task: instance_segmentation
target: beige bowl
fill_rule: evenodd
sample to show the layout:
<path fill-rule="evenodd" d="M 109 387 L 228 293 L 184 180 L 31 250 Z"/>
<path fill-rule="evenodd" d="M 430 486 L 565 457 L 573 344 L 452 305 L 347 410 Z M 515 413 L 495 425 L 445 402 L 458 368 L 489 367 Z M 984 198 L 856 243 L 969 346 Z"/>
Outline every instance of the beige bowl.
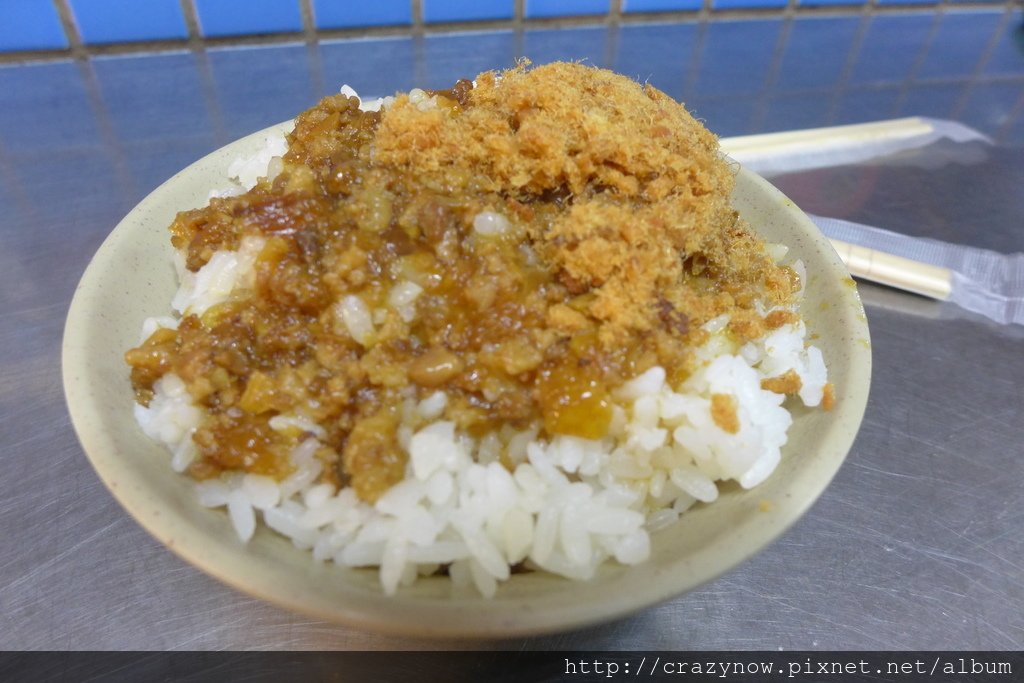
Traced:
<path fill-rule="evenodd" d="M 491 600 L 470 596 L 452 598 L 446 578 L 425 579 L 389 598 L 381 592 L 376 572 L 320 563 L 263 527 L 246 547 L 239 542 L 224 511 L 200 508 L 190 480 L 171 471 L 167 452 L 144 435 L 133 419 L 133 397 L 122 353 L 137 343 L 143 318 L 167 313 L 176 286 L 167 229 L 177 211 L 204 205 L 209 189 L 223 186 L 230 160 L 259 150 L 269 129 L 234 142 L 195 163 L 152 192 L 116 227 L 90 263 L 75 293 L 66 324 L 63 348 L 64 386 L 73 423 L 87 456 L 112 494 L 142 526 L 182 558 L 235 588 L 302 613 L 375 631 L 420 636 L 495 637 L 554 632 L 619 617 L 688 591 L 738 565 L 775 539 L 810 507 L 838 470 L 859 429 L 868 395 L 871 359 L 868 329 L 856 288 L 830 244 L 795 205 L 763 179 L 740 169 L 734 197 L 735 207 L 767 240 L 790 245 L 789 259 L 802 258 L 809 274 L 802 309 L 836 386 L 837 404 L 831 412 L 793 408 L 795 421 L 779 468 L 764 484 L 750 491 L 727 486 L 717 502 L 688 511 L 677 524 L 654 534 L 651 559 L 635 568 L 606 563 L 592 581 L 575 582 L 539 573 L 514 575 Z"/>

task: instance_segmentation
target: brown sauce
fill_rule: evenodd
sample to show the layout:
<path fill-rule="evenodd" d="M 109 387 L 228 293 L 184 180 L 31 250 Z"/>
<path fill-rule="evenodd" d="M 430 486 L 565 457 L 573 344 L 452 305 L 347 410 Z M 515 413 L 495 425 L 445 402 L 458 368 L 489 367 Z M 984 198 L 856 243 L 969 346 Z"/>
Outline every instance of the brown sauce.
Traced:
<path fill-rule="evenodd" d="M 281 435 L 268 426 L 274 415 L 299 413 L 327 431 L 319 456 L 330 465 L 330 480 L 351 485 L 370 502 L 403 476 L 406 459 L 395 438 L 403 400 L 443 390 L 449 397 L 444 417 L 475 436 L 507 426 L 543 425 L 544 433 L 601 438 L 612 420 L 611 393 L 615 386 L 658 363 L 676 380 L 687 377 L 702 323 L 725 312 L 734 315 L 733 335 L 751 339 L 783 321 L 760 319 L 753 302 L 785 303 L 795 287 L 791 271 L 777 267 L 728 204 L 733 175 L 718 155 L 717 141 L 680 106 L 656 90 L 603 71 L 567 63 L 479 76 L 475 90 L 466 80 L 434 94 L 438 107 L 422 111 L 402 95 L 383 113 L 360 112 L 354 99 L 331 96 L 298 117 L 281 174 L 238 197 L 215 199 L 205 208 L 180 213 L 171 227 L 172 244 L 185 252 L 188 269 L 199 270 L 218 249 L 236 249 L 244 235 L 260 235 L 267 241 L 256 263 L 256 289 L 204 313 L 184 317 L 177 331 L 159 330 L 126 356 L 139 402 L 149 402 L 154 382 L 167 371 L 177 373 L 208 415 L 194 436 L 199 455 L 190 472 L 200 479 L 233 469 L 284 477 L 289 472 L 288 453 L 301 435 Z M 359 342 L 348 333 L 338 302 L 357 295 L 376 318 L 372 336 Z M 422 288 L 408 321 L 388 300 L 396 284 L 411 282 Z M 472 224 L 484 210 L 503 215 L 511 226 L 503 235 L 481 235 Z"/>

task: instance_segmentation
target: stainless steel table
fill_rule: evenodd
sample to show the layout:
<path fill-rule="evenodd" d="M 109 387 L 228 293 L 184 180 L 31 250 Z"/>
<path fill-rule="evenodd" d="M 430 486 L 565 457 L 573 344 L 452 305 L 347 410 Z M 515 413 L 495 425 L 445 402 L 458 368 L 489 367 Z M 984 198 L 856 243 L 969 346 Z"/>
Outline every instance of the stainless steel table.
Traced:
<path fill-rule="evenodd" d="M 150 538 L 113 500 L 94 475 L 71 430 L 61 391 L 59 352 L 63 321 L 75 285 L 91 255 L 119 219 L 153 187 L 199 156 L 244 133 L 287 118 L 345 80 L 369 94 L 420 86 L 439 87 L 481 69 L 508 65 L 516 53 L 535 58 L 583 57 L 645 78 L 691 103 L 722 135 L 762 131 L 795 120 L 808 125 L 875 119 L 884 85 L 857 91 L 858 56 L 836 65 L 834 77 L 787 92 L 789 66 L 801 27 L 784 22 L 753 22 L 730 30 L 754 44 L 768 44 L 766 76 L 746 85 L 714 27 L 693 24 L 475 34 L 233 49 L 0 67 L 0 547 L 0 649 L 441 648 L 485 647 L 559 649 L 1022 648 L 1024 638 L 1024 328 L 997 325 L 953 307 L 862 284 L 873 340 L 876 375 L 863 429 L 836 480 L 809 513 L 778 542 L 733 572 L 692 593 L 618 622 L 555 636 L 494 643 L 440 642 L 394 639 L 303 618 L 235 592 L 187 565 Z M 902 102 L 925 102 L 920 92 L 953 88 L 955 102 L 942 110 L 909 111 L 894 105 L 882 113 L 964 114 L 999 143 L 970 150 L 928 148 L 879 163 L 780 176 L 774 181 L 809 211 L 1007 252 L 1024 251 L 1024 155 L 1018 130 L 1024 66 L 986 81 L 986 66 L 1001 48 L 997 40 L 977 69 L 936 84 L 918 83 L 912 70 L 890 85 Z M 775 103 L 821 100 L 832 103 L 810 118 L 775 116 Z M 870 32 L 869 20 L 853 16 L 856 29 Z M 1007 28 L 1016 17 L 996 16 Z"/>

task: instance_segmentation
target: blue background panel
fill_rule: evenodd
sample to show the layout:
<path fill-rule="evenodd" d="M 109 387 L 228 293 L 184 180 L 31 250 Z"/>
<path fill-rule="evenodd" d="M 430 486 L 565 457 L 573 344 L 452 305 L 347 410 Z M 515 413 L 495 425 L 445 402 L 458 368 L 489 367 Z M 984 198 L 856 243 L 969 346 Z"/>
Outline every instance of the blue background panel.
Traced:
<path fill-rule="evenodd" d="M 302 31 L 302 21 L 298 2 L 289 0 L 194 0 L 202 35 L 213 37 L 290 32 Z"/>
<path fill-rule="evenodd" d="M 622 6 L 623 12 L 654 12 L 669 11 L 696 10 L 701 8 L 702 4 L 701 0 L 623 0 Z"/>
<path fill-rule="evenodd" d="M 430 23 L 505 19 L 514 17 L 514 5 L 513 0 L 422 0 L 424 22 Z"/>
<path fill-rule="evenodd" d="M 713 0 L 712 5 L 713 9 L 728 9 L 751 8 L 781 8 L 787 6 L 787 0 Z"/>
<path fill-rule="evenodd" d="M 49 0 L 0 0 L 0 42 L 0 51 L 42 50 L 49 49 L 62 49 L 68 46 L 67 39 L 54 6 Z"/>
<path fill-rule="evenodd" d="M 798 5 L 811 7 L 826 6 L 855 5 L 861 5 L 862 3 L 858 0 L 797 0 Z"/>
<path fill-rule="evenodd" d="M 528 18 L 538 18 L 603 14 L 609 12 L 609 0 L 525 0 L 524 14 Z"/>
<path fill-rule="evenodd" d="M 90 44 L 97 44 L 154 40 L 179 39 L 187 38 L 187 30 L 179 0 L 147 0 L 143 2 L 128 3 L 123 0 L 71 0 L 71 8 L 83 42 Z"/>
<path fill-rule="evenodd" d="M 314 0 L 314 14 L 316 27 L 323 29 L 389 25 L 407 25 L 411 23 L 411 0 L 373 0 L 372 2 L 348 0 Z"/>

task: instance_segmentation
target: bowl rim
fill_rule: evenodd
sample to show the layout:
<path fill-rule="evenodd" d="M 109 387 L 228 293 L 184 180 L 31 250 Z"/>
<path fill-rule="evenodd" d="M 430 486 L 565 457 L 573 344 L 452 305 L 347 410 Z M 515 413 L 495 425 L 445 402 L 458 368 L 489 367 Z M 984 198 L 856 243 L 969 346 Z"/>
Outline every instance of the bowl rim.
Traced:
<path fill-rule="evenodd" d="M 867 322 L 855 286 L 845 305 L 850 307 L 849 331 L 860 343 L 849 342 L 850 375 L 863 379 L 849 387 L 835 415 L 847 429 L 830 437 L 839 441 L 831 447 L 836 454 L 799 499 L 789 500 L 768 533 L 759 535 L 755 544 L 718 549 L 725 554 L 716 568 L 693 572 L 679 572 L 679 579 L 652 581 L 627 594 L 602 593 L 599 605 L 565 606 L 552 614 L 532 612 L 529 619 L 502 613 L 489 618 L 480 605 L 496 605 L 492 602 L 469 601 L 484 617 L 465 621 L 455 617 L 471 614 L 452 600 L 448 608 L 439 601 L 412 605 L 385 596 L 344 604 L 319 601 L 304 592 L 285 592 L 273 581 L 247 579 L 227 566 L 238 549 L 204 547 L 201 529 L 182 538 L 168 528 L 168 519 L 146 505 L 152 492 L 138 486 L 121 485 L 107 458 L 112 442 L 104 429 L 104 412 L 91 398 L 87 358 L 83 350 L 90 348 L 87 319 L 93 314 L 89 306 L 109 268 L 117 268 L 117 247 L 139 229 L 138 216 L 162 201 L 184 177 L 221 158 L 232 158 L 269 135 L 288 131 L 292 122 L 286 121 L 243 137 L 208 154 L 177 173 L 152 191 L 120 221 L 96 252 L 78 283 L 67 315 L 62 346 L 62 367 L 64 394 L 74 430 L 87 457 L 108 491 L 140 526 L 183 560 L 235 589 L 300 614 L 387 634 L 418 637 L 486 639 L 544 634 L 575 629 L 620 618 L 696 588 L 733 569 L 777 540 L 817 501 L 840 468 L 852 446 L 864 415 L 869 391 L 872 360 Z M 821 248 L 828 249 L 829 276 L 850 277 L 841 261 L 814 223 L 774 186 L 756 174 L 739 167 L 737 180 L 772 202 Z M 687 558 L 677 558 L 666 570 L 681 569 Z M 179 476 L 168 468 L 168 476 Z"/>

